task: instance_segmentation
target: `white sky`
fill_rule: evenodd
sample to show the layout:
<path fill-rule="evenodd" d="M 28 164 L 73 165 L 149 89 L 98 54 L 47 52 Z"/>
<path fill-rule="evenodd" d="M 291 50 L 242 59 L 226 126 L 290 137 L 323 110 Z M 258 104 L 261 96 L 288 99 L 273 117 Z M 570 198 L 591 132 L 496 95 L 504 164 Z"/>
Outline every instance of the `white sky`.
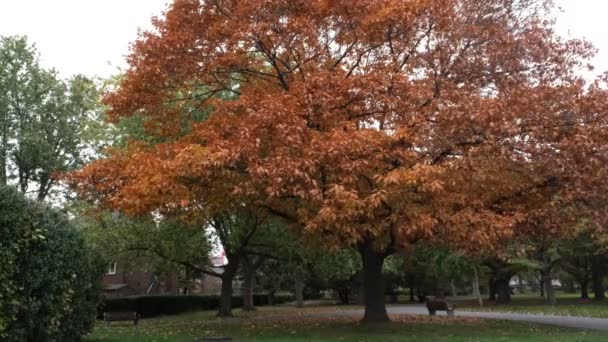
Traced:
<path fill-rule="evenodd" d="M 0 35 L 28 35 L 30 42 L 35 43 L 41 55 L 42 64 L 47 67 L 54 67 L 65 77 L 78 73 L 94 76 L 106 77 L 117 73 L 117 66 L 125 67 L 124 57 L 128 52 L 129 45 L 137 36 L 137 28 L 150 28 L 150 18 L 154 15 L 159 15 L 165 8 L 167 0 L 0 0 Z M 565 12 L 558 16 L 558 32 L 569 37 L 585 37 L 596 45 L 600 51 L 594 62 L 598 72 L 608 70 L 608 31 L 605 23 L 608 10 L 608 0 L 555 0 Z"/>
<path fill-rule="evenodd" d="M 118 72 L 118 66 L 125 67 L 124 56 L 129 52 L 129 44 L 136 39 L 138 28 L 149 28 L 152 16 L 161 14 L 168 0 L 0 0 L 0 35 L 27 35 L 30 42 L 35 44 L 41 56 L 41 61 L 45 67 L 55 67 L 64 78 L 79 73 L 94 76 L 108 77 Z"/>

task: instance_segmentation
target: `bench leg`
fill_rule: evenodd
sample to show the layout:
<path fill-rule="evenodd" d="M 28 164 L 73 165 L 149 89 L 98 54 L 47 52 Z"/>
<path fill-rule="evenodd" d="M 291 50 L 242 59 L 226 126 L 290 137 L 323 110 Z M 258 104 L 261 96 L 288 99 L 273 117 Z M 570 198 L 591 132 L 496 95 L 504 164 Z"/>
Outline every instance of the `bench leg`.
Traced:
<path fill-rule="evenodd" d="M 434 310 L 429 310 L 429 315 L 431 316 L 435 316 L 436 315 L 436 311 Z"/>

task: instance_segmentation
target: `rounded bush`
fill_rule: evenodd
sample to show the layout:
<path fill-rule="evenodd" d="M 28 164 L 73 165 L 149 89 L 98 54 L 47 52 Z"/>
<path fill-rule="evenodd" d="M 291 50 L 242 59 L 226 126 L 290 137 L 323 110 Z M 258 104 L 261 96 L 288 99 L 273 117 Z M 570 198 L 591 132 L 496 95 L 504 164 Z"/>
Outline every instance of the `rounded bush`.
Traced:
<path fill-rule="evenodd" d="M 72 225 L 64 214 L 41 203 L 29 200 L 12 188 L 0 186 L 0 341 L 76 341 L 92 329 L 101 291 L 100 279 L 103 273 L 103 264 L 85 244 L 84 239 Z"/>

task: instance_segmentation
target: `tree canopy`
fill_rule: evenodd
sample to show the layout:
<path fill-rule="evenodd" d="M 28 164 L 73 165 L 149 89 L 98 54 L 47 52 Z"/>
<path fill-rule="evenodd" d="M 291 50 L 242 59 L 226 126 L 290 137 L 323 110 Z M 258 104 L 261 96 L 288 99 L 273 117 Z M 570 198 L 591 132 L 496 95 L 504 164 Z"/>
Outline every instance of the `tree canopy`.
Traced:
<path fill-rule="evenodd" d="M 82 76 L 75 76 L 67 81 L 61 80 L 54 70 L 47 70 L 40 66 L 35 48 L 23 37 L 0 37 L 0 185 L 17 185 L 18 189 L 25 193 L 33 193 L 37 199 L 42 200 L 48 196 L 58 179 L 58 174 L 82 166 L 86 153 L 83 133 L 91 115 L 98 106 L 99 94 L 93 81 Z"/>
<path fill-rule="evenodd" d="M 195 211 L 209 215 L 244 204 L 269 211 L 320 237 L 330 246 L 355 246 L 363 257 L 366 298 L 366 321 L 385 320 L 381 274 L 383 259 L 403 246 L 421 240 L 449 244 L 473 251 L 489 249 L 514 234 L 516 225 L 555 206 L 603 197 L 606 178 L 606 126 L 608 102 L 603 79 L 588 85 L 577 73 L 594 52 L 586 41 L 560 39 L 553 31 L 549 14 L 553 4 L 551 0 L 421 0 L 359 1 L 355 7 L 351 1 L 221 1 L 175 0 L 163 17 L 154 21 L 155 29 L 140 35 L 129 58 L 130 68 L 115 91 L 105 95 L 111 120 L 139 116 L 149 132 L 165 138 L 161 143 L 132 142 L 128 147 L 111 151 L 107 158 L 92 163 L 70 177 L 84 196 L 128 213 Z M 209 113 L 204 122 L 188 116 L 202 111 Z"/>

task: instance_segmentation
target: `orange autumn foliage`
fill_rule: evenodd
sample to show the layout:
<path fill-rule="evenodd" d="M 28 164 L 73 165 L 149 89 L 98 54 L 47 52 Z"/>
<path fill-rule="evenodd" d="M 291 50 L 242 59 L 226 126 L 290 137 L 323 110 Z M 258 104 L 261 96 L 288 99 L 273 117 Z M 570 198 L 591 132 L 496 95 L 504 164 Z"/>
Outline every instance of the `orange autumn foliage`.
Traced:
<path fill-rule="evenodd" d="M 403 245 L 420 239 L 445 241 L 472 250 L 490 248 L 514 234 L 514 226 L 552 201 L 571 202 L 602 196 L 606 188 L 608 102 L 602 79 L 588 85 L 575 73 L 594 52 L 585 41 L 564 41 L 555 35 L 547 18 L 551 0 L 362 0 L 358 1 L 324 0 L 175 0 L 163 17 L 154 21 L 156 30 L 144 33 L 133 45 L 129 68 L 118 89 L 105 97 L 111 120 L 133 115 L 145 116 L 150 132 L 167 138 L 156 146 L 134 141 L 126 150 L 114 150 L 69 177 L 81 195 L 129 213 L 195 211 L 211 215 L 241 204 L 254 205 L 299 224 L 305 232 L 321 236 L 331 245 L 356 245 L 368 240 L 387 253 Z M 196 109 L 209 111 L 208 119 L 199 123 L 189 118 Z"/>

